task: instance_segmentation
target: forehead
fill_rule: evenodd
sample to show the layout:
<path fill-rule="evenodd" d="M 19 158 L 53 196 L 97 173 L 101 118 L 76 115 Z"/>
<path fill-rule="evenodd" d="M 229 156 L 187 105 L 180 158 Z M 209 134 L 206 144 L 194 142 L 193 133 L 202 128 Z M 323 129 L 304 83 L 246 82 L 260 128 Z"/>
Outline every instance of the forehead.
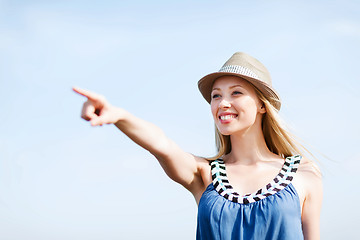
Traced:
<path fill-rule="evenodd" d="M 231 87 L 235 85 L 239 85 L 244 88 L 250 91 L 253 90 L 253 86 L 246 80 L 243 79 L 239 77 L 233 76 L 223 76 L 217 79 L 216 79 L 213 85 L 212 89 L 217 88 L 221 89 L 225 89 Z"/>

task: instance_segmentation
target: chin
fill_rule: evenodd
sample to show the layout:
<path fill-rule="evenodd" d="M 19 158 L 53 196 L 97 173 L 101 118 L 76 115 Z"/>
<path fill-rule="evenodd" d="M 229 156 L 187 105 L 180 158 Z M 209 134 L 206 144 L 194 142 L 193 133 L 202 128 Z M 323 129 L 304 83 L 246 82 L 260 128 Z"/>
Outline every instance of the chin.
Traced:
<path fill-rule="evenodd" d="M 232 135 L 238 133 L 243 133 L 248 131 L 250 129 L 246 127 L 241 127 L 243 128 L 218 128 L 219 131 L 222 135 L 227 136 Z"/>
<path fill-rule="evenodd" d="M 232 131 L 221 129 L 218 128 L 219 131 L 222 135 L 227 136 L 231 135 L 233 132 L 234 131 Z"/>

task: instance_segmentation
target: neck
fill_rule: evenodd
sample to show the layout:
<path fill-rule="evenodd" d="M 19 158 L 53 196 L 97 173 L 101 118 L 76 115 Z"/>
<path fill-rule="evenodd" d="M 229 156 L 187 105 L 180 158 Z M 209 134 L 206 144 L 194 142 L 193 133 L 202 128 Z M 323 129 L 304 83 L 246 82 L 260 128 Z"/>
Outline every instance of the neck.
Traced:
<path fill-rule="evenodd" d="M 231 152 L 226 156 L 227 161 L 234 163 L 239 163 L 248 165 L 255 164 L 260 161 L 263 161 L 267 159 L 272 158 L 276 155 L 269 150 L 266 144 L 264 136 L 261 128 L 261 124 L 255 122 L 251 127 L 243 131 L 232 134 L 230 137 L 232 148 Z"/>

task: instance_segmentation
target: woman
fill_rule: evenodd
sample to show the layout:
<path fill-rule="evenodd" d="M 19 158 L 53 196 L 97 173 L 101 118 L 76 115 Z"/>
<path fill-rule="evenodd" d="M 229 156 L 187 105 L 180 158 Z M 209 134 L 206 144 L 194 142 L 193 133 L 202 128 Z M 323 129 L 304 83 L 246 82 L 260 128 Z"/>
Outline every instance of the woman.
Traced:
<path fill-rule="evenodd" d="M 123 109 L 112 106 L 101 95 L 77 88 L 73 90 L 88 98 L 83 107 L 81 116 L 95 126 L 106 124 L 114 124 L 124 133 L 135 142 L 152 153 L 158 160 L 169 177 L 182 185 L 192 193 L 198 205 L 197 239 L 320 239 L 319 224 L 322 196 L 321 176 L 315 164 L 302 156 L 291 134 L 286 131 L 279 119 L 278 114 L 281 104 L 279 96 L 272 87 L 270 75 L 264 66 L 257 60 L 247 54 L 238 52 L 233 55 L 218 72 L 207 75 L 198 82 L 199 89 L 205 99 L 209 102 L 216 127 L 216 138 L 218 153 L 214 158 L 208 159 L 184 152 L 156 126 L 132 115 Z"/>

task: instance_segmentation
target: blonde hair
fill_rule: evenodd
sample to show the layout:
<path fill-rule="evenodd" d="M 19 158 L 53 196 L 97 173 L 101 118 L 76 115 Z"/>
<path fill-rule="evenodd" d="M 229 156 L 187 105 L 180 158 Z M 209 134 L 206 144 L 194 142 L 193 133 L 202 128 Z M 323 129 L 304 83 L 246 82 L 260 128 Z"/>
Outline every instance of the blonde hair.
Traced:
<path fill-rule="evenodd" d="M 280 117 L 277 110 L 270 101 L 276 101 L 276 99 L 269 99 L 264 96 L 264 94 L 253 85 L 251 84 L 255 90 L 257 96 L 261 100 L 265 107 L 266 111 L 263 115 L 262 120 L 262 130 L 265 140 L 267 146 L 270 151 L 284 158 L 286 158 L 298 154 L 302 155 L 306 152 L 313 156 L 298 140 L 296 140 L 297 137 L 288 130 L 284 122 Z M 215 125 L 215 137 L 217 149 L 218 153 L 213 157 L 207 159 L 210 160 L 214 160 L 219 158 L 231 152 L 231 145 L 230 136 L 226 135 L 222 135 L 219 131 Z"/>

